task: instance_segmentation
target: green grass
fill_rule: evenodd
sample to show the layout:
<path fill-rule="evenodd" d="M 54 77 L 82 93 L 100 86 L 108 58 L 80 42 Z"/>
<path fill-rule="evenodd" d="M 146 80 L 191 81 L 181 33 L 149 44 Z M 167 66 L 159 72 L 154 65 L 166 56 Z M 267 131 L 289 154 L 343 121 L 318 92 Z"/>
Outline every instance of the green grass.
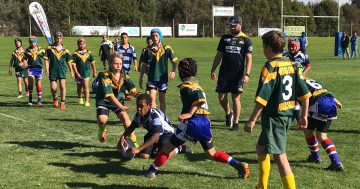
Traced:
<path fill-rule="evenodd" d="M 199 144 L 193 145 L 194 155 L 179 155 L 169 161 L 158 174 L 158 179 L 152 180 L 139 176 L 143 171 L 143 166 L 147 167 L 153 160 L 134 159 L 128 162 L 122 161 L 114 148 L 123 129 L 115 115 L 111 113 L 108 128 L 108 141 L 100 146 L 96 139 L 97 129 L 94 99 L 91 99 L 91 108 L 77 105 L 75 82 L 68 77 L 67 82 L 67 108 L 64 112 L 52 107 L 48 79 L 44 78 L 43 83 L 45 106 L 41 108 L 35 107 L 27 107 L 27 98 L 17 99 L 16 81 L 14 76 L 6 75 L 11 52 L 14 48 L 13 38 L 0 38 L 0 123 L 0 153 L 1 171 L 0 188 L 158 188 L 253 188 L 257 185 L 258 169 L 255 147 L 260 131 L 260 126 L 256 125 L 254 133 L 232 132 L 224 127 L 224 114 L 218 102 L 215 88 L 216 82 L 209 80 L 211 67 L 219 38 L 193 39 L 165 39 L 164 42 L 170 44 L 179 58 L 194 57 L 199 63 L 198 80 L 206 92 L 211 113 L 212 127 L 216 149 L 228 152 L 235 158 L 251 163 L 251 177 L 246 181 L 238 179 L 235 171 L 230 166 L 217 163 L 206 159 Z M 308 75 L 324 84 L 345 106 L 339 111 L 338 120 L 333 122 L 329 135 L 335 143 L 341 159 L 346 169 L 344 173 L 327 172 L 323 170 L 330 162 L 322 148 L 321 154 L 324 161 L 320 164 L 305 163 L 308 152 L 303 133 L 294 127 L 289 131 L 287 152 L 296 180 L 298 188 L 359 188 L 358 176 L 360 164 L 358 156 L 360 144 L 359 140 L 360 128 L 359 124 L 360 102 L 359 78 L 360 68 L 359 60 L 344 61 L 340 58 L 333 56 L 333 38 L 309 38 L 308 54 L 311 58 L 312 68 Z M 241 126 L 249 117 L 254 105 L 253 101 L 261 67 L 265 60 L 260 39 L 252 38 L 254 47 L 253 58 L 254 62 L 250 81 L 246 86 L 242 99 Z M 173 123 L 177 123 L 177 117 L 181 106 L 177 86 L 181 81 L 177 78 L 169 83 L 170 87 L 167 94 L 167 113 Z M 268 188 L 281 188 L 282 185 L 276 166 L 273 162 Z M 87 38 L 89 49 L 94 52 L 99 72 L 102 68 L 100 59 L 97 55 L 100 38 Z M 145 39 L 131 38 L 130 40 L 137 50 L 138 54 L 145 45 Z M 65 38 L 64 43 L 71 51 L 75 49 L 77 38 Z M 145 133 L 145 129 L 137 129 L 137 135 L 140 142 Z M 133 101 L 126 104 L 134 108 L 128 112 L 133 118 L 135 105 Z M 131 72 L 133 82 L 138 84 L 138 73 Z M 40 38 L 41 45 L 45 46 L 44 38 Z M 27 38 L 22 38 L 26 45 Z"/>

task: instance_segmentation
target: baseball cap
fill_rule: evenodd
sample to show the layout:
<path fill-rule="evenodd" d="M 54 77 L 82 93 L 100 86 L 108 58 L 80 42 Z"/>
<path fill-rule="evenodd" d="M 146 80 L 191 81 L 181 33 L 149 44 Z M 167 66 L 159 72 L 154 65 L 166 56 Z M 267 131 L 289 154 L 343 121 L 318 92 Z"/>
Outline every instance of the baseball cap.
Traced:
<path fill-rule="evenodd" d="M 229 21 L 231 25 L 241 24 L 242 22 L 242 21 L 241 17 L 237 16 L 233 16 L 231 17 L 230 17 Z"/>
<path fill-rule="evenodd" d="M 63 38 L 63 34 L 60 32 L 56 32 L 55 35 L 55 37 L 59 37 Z"/>

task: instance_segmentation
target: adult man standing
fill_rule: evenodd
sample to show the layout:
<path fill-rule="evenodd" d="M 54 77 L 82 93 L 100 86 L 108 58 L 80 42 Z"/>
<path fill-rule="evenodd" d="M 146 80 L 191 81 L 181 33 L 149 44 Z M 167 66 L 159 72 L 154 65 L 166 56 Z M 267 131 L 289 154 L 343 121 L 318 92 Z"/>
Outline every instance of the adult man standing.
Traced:
<path fill-rule="evenodd" d="M 357 48 L 358 50 L 358 37 L 357 32 L 354 32 L 354 33 L 350 40 L 351 44 L 351 58 L 350 56 L 351 60 L 355 56 L 356 60 L 358 57 Z"/>
<path fill-rule="evenodd" d="M 238 16 L 234 16 L 230 18 L 230 24 L 231 34 L 224 35 L 219 42 L 217 49 L 217 53 L 214 59 L 211 71 L 211 79 L 216 80 L 216 69 L 222 59 L 222 62 L 219 72 L 219 78 L 217 84 L 216 91 L 218 94 L 219 101 L 226 114 L 226 126 L 227 126 L 234 130 L 238 130 L 239 128 L 238 124 L 240 116 L 241 106 L 240 95 L 243 91 L 243 84 L 249 81 L 252 62 L 252 44 L 250 39 L 241 31 L 242 25 L 242 19 Z M 227 97 L 227 93 L 232 93 L 233 111 L 231 111 Z"/>
<path fill-rule="evenodd" d="M 349 52 L 348 48 L 349 42 L 349 38 L 345 32 L 344 31 L 341 39 L 341 45 L 343 57 L 344 60 L 345 58 L 345 52 L 348 60 L 349 58 Z"/>
<path fill-rule="evenodd" d="M 305 32 L 302 32 L 300 38 L 299 36 L 300 46 L 300 51 L 304 53 L 305 55 L 306 53 L 306 47 L 308 44 L 308 42 Z"/>

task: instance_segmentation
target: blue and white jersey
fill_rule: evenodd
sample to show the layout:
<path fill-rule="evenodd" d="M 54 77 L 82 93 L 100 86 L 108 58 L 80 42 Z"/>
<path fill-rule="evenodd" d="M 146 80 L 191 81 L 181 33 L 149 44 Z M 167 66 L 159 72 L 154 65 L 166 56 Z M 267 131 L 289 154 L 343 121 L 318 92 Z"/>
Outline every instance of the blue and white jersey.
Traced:
<path fill-rule="evenodd" d="M 150 134 L 160 133 L 161 137 L 163 135 L 173 134 L 174 133 L 174 129 L 166 115 L 160 110 L 158 109 L 151 108 L 150 111 L 149 115 L 145 118 L 141 117 L 137 112 L 134 117 L 133 122 L 137 123 L 137 126 L 145 128 Z"/>
<path fill-rule="evenodd" d="M 293 54 L 288 52 L 283 53 L 283 56 L 288 57 L 290 61 L 297 62 L 295 63 L 301 64 L 302 68 L 304 69 L 309 66 L 310 66 L 310 60 L 308 55 L 301 52 L 301 51 L 297 51 L 299 52 Z"/>
<path fill-rule="evenodd" d="M 124 58 L 122 59 L 124 60 L 123 65 L 123 70 L 127 72 L 128 73 L 131 69 L 131 63 L 135 60 L 137 59 L 135 51 L 135 48 L 129 44 L 129 48 L 125 49 L 122 44 L 118 44 L 117 48 L 116 46 L 117 52 L 118 52 L 122 54 Z"/>

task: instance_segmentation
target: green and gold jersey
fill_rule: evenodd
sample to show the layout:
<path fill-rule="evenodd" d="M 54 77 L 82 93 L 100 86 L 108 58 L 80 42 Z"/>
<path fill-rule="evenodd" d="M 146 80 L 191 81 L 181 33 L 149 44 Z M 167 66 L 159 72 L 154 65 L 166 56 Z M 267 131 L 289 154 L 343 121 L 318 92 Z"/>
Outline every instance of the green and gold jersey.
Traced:
<path fill-rule="evenodd" d="M 168 60 L 170 60 L 173 64 L 173 62 L 177 62 L 178 58 L 176 57 L 172 48 L 168 45 L 164 45 L 156 52 L 154 52 L 151 48 L 147 48 L 142 57 L 141 62 L 149 65 L 148 77 L 148 81 L 168 81 Z"/>
<path fill-rule="evenodd" d="M 41 68 L 43 67 L 43 60 L 42 60 L 46 55 L 45 49 L 42 48 L 38 46 L 36 48 L 32 48 L 30 47 L 25 50 L 25 60 L 26 58 L 28 62 L 28 66 L 31 68 L 36 68 L 34 67 Z"/>
<path fill-rule="evenodd" d="M 84 50 L 78 50 L 73 53 L 73 60 L 76 65 L 76 67 L 78 71 L 82 78 L 89 78 L 90 76 L 90 68 L 91 64 L 95 63 L 94 58 L 91 52 L 92 51 Z"/>
<path fill-rule="evenodd" d="M 310 98 L 311 94 L 308 89 L 302 75 L 302 69 L 295 63 L 290 61 L 286 58 L 275 58 L 270 61 L 266 62 L 262 69 L 261 75 L 259 81 L 258 89 L 257 89 L 255 101 L 265 106 L 262 112 L 265 115 L 270 115 L 291 116 L 295 105 L 295 100 L 305 100 Z"/>
<path fill-rule="evenodd" d="M 23 61 L 24 57 L 24 49 L 22 48 L 18 48 L 20 49 L 15 49 L 12 53 L 10 62 L 11 62 L 12 65 L 16 72 L 24 70 L 26 68 L 23 66 L 19 66 L 19 64 Z"/>
<path fill-rule="evenodd" d="M 66 47 L 63 46 L 63 48 L 59 50 L 57 50 L 55 46 L 48 46 L 48 49 L 46 50 L 46 54 L 44 57 L 44 59 L 48 59 L 49 61 L 49 70 L 50 76 L 52 73 L 61 72 L 61 76 L 62 75 L 66 74 L 66 67 L 67 63 L 71 63 L 73 62 L 72 57 L 69 51 Z"/>
<path fill-rule="evenodd" d="M 117 82 L 113 76 L 113 73 L 109 71 L 104 71 L 106 72 L 100 72 L 98 76 L 99 81 L 99 85 L 96 89 L 96 106 L 104 106 L 109 108 L 114 107 L 116 107 L 112 102 L 106 99 L 106 97 L 113 96 L 114 96 L 118 99 L 120 103 L 124 104 L 124 97 L 126 90 L 130 92 L 136 92 L 136 89 L 134 83 L 129 79 L 128 75 L 125 76 L 118 81 Z M 121 75 L 125 75 L 124 73 Z"/>
<path fill-rule="evenodd" d="M 205 93 L 201 86 L 197 83 L 192 81 L 186 81 L 188 82 L 184 82 L 179 85 L 181 99 L 183 106 L 181 113 L 182 114 L 191 112 L 191 107 L 196 104 L 203 103 L 201 107 L 196 110 L 195 114 L 200 115 L 209 115 L 210 113 L 208 109 L 208 106 Z"/>

